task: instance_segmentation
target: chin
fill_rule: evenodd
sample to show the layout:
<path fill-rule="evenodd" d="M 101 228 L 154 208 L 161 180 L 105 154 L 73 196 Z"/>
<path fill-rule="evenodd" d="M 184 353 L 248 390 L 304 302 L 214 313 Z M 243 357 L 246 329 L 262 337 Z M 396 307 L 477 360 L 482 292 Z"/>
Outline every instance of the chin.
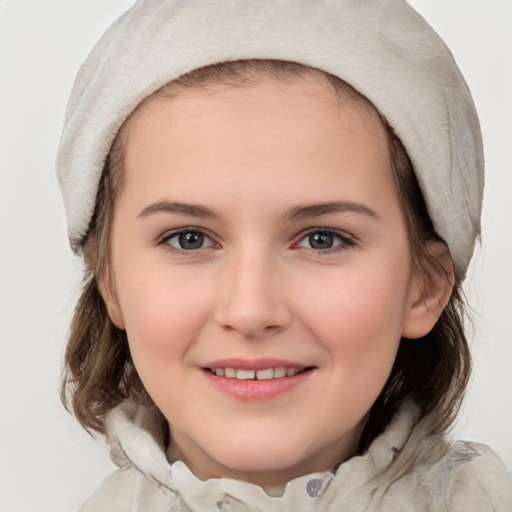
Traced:
<path fill-rule="evenodd" d="M 270 474 L 281 475 L 287 474 L 292 475 L 287 480 L 316 470 L 308 471 L 310 455 L 304 452 L 304 446 L 285 445 L 284 447 L 282 442 L 277 445 L 274 443 L 267 442 L 265 443 L 253 443 L 247 446 L 248 443 L 244 443 L 240 446 L 231 444 L 228 450 L 212 455 L 221 465 L 227 468 L 232 472 L 243 474 L 263 473 L 270 477 Z M 246 479 L 253 480 L 251 477 Z"/>

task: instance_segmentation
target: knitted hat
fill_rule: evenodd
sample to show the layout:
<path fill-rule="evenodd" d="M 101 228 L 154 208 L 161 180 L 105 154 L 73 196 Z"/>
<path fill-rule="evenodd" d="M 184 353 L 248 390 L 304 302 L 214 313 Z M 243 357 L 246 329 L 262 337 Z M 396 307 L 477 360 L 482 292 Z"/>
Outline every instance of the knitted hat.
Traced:
<path fill-rule="evenodd" d="M 220 62 L 244 59 L 275 59 L 291 61 L 316 68 L 341 78 L 369 99 L 385 117 L 403 143 L 411 160 L 435 230 L 448 244 L 458 277 L 464 277 L 479 232 L 483 189 L 483 152 L 478 118 L 469 90 L 448 48 L 421 16 L 402 0 L 140 0 L 110 27 L 94 48 L 80 69 L 70 97 L 57 159 L 57 171 L 66 209 L 70 245 L 79 252 L 91 220 L 100 176 L 113 139 L 123 122 L 142 100 L 170 81 L 197 68 Z"/>

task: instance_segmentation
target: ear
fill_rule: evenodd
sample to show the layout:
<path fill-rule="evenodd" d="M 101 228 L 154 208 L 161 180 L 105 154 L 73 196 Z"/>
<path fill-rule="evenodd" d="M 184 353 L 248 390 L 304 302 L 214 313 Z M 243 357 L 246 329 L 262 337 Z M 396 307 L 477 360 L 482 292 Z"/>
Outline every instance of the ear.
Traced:
<path fill-rule="evenodd" d="M 432 329 L 439 318 L 450 298 L 454 284 L 454 271 L 453 264 L 449 250 L 445 242 L 438 239 L 430 239 L 425 242 L 427 253 L 424 258 L 424 274 L 420 275 L 417 271 L 413 279 L 409 296 L 408 306 L 402 327 L 402 338 L 416 339 L 426 335 Z"/>
<path fill-rule="evenodd" d="M 117 294 L 113 277 L 108 266 L 103 270 L 99 270 L 96 266 L 98 259 L 97 252 L 97 243 L 95 237 L 91 236 L 84 243 L 83 251 L 86 266 L 89 271 L 93 273 L 97 282 L 98 288 L 107 310 L 108 315 L 110 319 L 119 329 L 124 330 L 125 325 Z"/>
<path fill-rule="evenodd" d="M 102 278 L 98 284 L 100 293 L 105 304 L 109 318 L 118 329 L 125 330 L 125 324 L 124 319 L 115 287 L 115 283 L 112 276 L 109 275 L 109 271 L 107 270 L 105 277 Z"/>

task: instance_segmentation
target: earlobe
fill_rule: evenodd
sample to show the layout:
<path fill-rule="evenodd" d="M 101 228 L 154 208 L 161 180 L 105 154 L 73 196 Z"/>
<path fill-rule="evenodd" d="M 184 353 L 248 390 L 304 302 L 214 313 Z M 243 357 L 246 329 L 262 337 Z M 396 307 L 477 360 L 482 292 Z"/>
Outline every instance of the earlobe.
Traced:
<path fill-rule="evenodd" d="M 446 244 L 440 240 L 430 240 L 426 242 L 427 254 L 424 264 L 425 274 L 415 276 L 409 295 L 409 301 L 402 328 L 402 337 L 412 339 L 420 338 L 429 333 L 436 323 L 450 299 L 454 284 L 454 269 L 449 250 Z"/>
<path fill-rule="evenodd" d="M 108 279 L 109 282 L 105 282 L 104 278 L 99 284 L 99 290 L 105 304 L 109 317 L 114 325 L 121 330 L 125 330 L 125 325 L 117 294 L 113 283 Z"/>
<path fill-rule="evenodd" d="M 107 310 L 108 315 L 114 325 L 124 331 L 125 325 L 114 284 L 108 268 L 103 271 L 99 271 L 100 276 L 96 267 L 98 259 L 97 252 L 97 241 L 95 237 L 91 236 L 84 242 L 84 255 L 85 263 L 90 272 L 94 274 L 98 287 L 99 292 L 103 300 Z"/>

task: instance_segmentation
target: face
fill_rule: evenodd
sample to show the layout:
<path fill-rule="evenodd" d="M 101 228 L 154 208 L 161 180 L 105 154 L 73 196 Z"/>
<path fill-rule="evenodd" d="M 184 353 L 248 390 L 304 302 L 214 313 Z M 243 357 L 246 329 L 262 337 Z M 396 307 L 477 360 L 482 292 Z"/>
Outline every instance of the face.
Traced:
<path fill-rule="evenodd" d="M 130 122 L 125 149 L 125 180 L 117 202 L 111 236 L 111 286 L 103 288 L 110 316 L 119 328 L 126 329 L 134 364 L 147 391 L 169 422 L 172 441 L 169 453 L 183 459 L 200 478 L 226 476 L 271 486 L 314 471 L 328 470 L 354 454 L 368 412 L 390 374 L 401 336 L 415 327 L 418 291 L 412 270 L 406 223 L 392 177 L 385 129 L 375 112 L 359 100 L 340 101 L 320 73 L 316 81 L 264 79 L 257 85 L 231 88 L 217 85 L 184 91 L 174 98 L 152 98 Z"/>

